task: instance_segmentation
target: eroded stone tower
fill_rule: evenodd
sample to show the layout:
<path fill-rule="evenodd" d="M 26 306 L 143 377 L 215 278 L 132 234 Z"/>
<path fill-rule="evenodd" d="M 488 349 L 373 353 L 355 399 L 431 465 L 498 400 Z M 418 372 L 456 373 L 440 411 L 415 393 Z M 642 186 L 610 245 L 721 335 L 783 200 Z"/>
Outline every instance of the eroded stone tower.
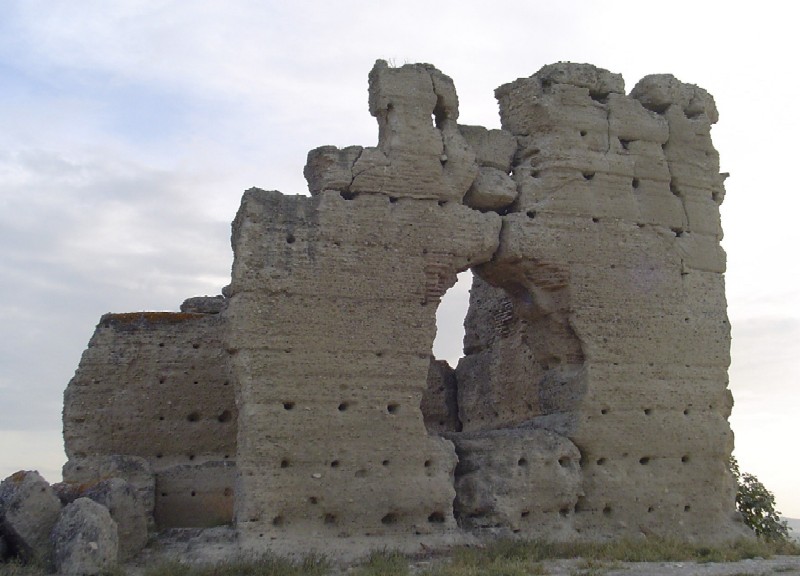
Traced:
<path fill-rule="evenodd" d="M 497 89 L 503 130 L 460 125 L 453 81 L 428 64 L 390 68 L 380 60 L 370 74 L 369 109 L 380 125 L 378 147 L 320 148 L 310 152 L 305 172 L 312 196 L 291 196 L 255 189 L 246 192 L 233 226 L 234 261 L 231 286 L 220 299 L 190 302 L 182 315 L 104 316 L 65 397 L 66 480 L 84 480 L 110 467 L 153 471 L 157 526 L 235 523 L 243 547 L 284 551 L 403 548 L 464 540 L 466 535 L 507 534 L 561 540 L 657 535 L 712 542 L 740 537 L 727 461 L 732 449 L 727 382 L 729 353 L 719 209 L 725 191 L 709 129 L 718 118 L 712 97 L 703 90 L 665 75 L 646 77 L 627 95 L 621 77 L 589 65 L 557 64 Z M 458 272 L 468 269 L 475 274 L 466 326 L 465 355 L 455 370 L 431 357 L 436 307 Z M 222 512 L 209 519 L 207 502 Z"/>

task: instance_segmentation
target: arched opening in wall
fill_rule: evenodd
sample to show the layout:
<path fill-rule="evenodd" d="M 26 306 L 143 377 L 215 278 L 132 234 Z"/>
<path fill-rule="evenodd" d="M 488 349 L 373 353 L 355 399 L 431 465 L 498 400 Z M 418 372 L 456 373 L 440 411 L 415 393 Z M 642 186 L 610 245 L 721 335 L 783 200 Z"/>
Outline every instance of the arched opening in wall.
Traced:
<path fill-rule="evenodd" d="M 459 359 L 463 356 L 464 322 L 469 306 L 469 294 L 472 283 L 472 272 L 468 270 L 458 274 L 456 284 L 443 295 L 436 313 L 436 321 L 437 331 L 432 350 L 434 357 L 438 360 L 445 360 L 452 368 L 456 367 Z"/>

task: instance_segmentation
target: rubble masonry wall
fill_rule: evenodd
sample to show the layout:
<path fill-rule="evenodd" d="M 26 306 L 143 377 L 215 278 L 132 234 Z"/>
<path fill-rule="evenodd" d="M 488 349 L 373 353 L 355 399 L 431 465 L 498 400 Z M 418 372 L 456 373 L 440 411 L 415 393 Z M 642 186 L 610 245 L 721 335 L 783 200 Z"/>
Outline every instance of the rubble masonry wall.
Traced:
<path fill-rule="evenodd" d="M 222 344 L 223 322 L 218 314 L 147 312 L 103 315 L 66 391 L 63 417 L 65 446 L 69 461 L 64 468 L 64 481 L 88 482 L 110 473 L 111 468 L 141 486 L 141 465 L 126 472 L 113 464 L 117 455 L 143 457 L 155 477 L 155 487 L 150 506 L 157 527 L 205 526 L 231 522 L 233 512 L 237 423 L 238 415 L 234 399 L 234 377 Z"/>
<path fill-rule="evenodd" d="M 734 510 L 734 486 L 727 464 L 734 440 L 727 421 L 732 403 L 727 384 L 730 337 L 724 290 L 725 258 L 718 212 L 725 188 L 709 130 L 718 117 L 712 96 L 669 75 L 647 76 L 627 95 L 620 76 L 589 65 L 559 63 L 497 89 L 503 129 L 458 125 L 458 102 L 452 80 L 428 64 L 390 68 L 379 60 L 369 76 L 369 107 L 379 126 L 378 146 L 312 149 L 305 170 L 311 196 L 286 196 L 276 191 L 247 190 L 233 225 L 233 280 L 220 314 L 112 315 L 104 317 L 65 396 L 65 438 L 72 471 L 82 460 L 119 454 L 145 457 L 157 474 L 156 511 L 162 525 L 194 525 L 234 519 L 243 548 L 287 552 L 397 548 L 463 541 L 471 535 L 502 534 L 556 540 L 587 540 L 648 535 L 715 543 L 746 535 Z M 459 271 L 474 270 L 462 360 L 454 370 L 431 358 L 436 308 Z M 200 510 L 226 510 L 212 518 Z"/>

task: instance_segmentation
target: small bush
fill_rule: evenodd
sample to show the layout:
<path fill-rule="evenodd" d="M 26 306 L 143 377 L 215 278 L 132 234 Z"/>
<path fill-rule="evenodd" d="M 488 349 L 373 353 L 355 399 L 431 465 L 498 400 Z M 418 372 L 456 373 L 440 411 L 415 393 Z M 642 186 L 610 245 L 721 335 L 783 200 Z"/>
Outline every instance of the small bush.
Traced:
<path fill-rule="evenodd" d="M 732 456 L 730 460 L 730 469 L 737 483 L 736 506 L 743 518 L 745 524 L 752 529 L 759 538 L 769 541 L 789 541 L 789 530 L 787 522 L 781 520 L 780 513 L 775 508 L 775 497 L 754 475 L 740 472 L 737 460 Z"/>

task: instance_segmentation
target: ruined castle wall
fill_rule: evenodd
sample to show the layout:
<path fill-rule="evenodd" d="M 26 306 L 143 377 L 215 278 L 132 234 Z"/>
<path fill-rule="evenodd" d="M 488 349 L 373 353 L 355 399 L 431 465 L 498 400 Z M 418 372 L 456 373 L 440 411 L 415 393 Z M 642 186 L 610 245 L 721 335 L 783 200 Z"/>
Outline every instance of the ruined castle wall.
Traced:
<path fill-rule="evenodd" d="M 65 393 L 64 416 L 64 440 L 69 461 L 64 468 L 65 481 L 88 482 L 105 473 L 104 458 L 111 460 L 117 455 L 139 456 L 147 460 L 155 475 L 154 515 L 157 527 L 214 525 L 231 521 L 235 472 L 237 410 L 235 406 L 233 377 L 222 345 L 223 319 L 217 314 L 146 312 L 103 316 Z"/>
<path fill-rule="evenodd" d="M 418 547 L 422 534 L 429 543 L 452 537 L 456 527 L 453 514 L 455 453 L 451 441 L 427 433 L 420 405 L 427 384 L 437 305 L 460 271 L 489 259 L 497 246 L 500 224 L 497 214 L 482 214 L 452 200 L 463 197 L 479 168 L 456 127 L 457 103 L 450 79 L 428 66 L 410 66 L 394 69 L 378 64 L 370 76 L 370 106 L 381 127 L 378 149 L 324 147 L 310 153 L 306 172 L 313 198 L 255 190 L 247 191 L 234 224 L 232 296 L 226 315 L 232 329 L 227 340 L 237 376 L 240 410 L 236 523 L 246 548 L 265 545 L 296 551 L 302 544 L 317 550 L 361 546 L 366 550 L 381 546 Z"/>
<path fill-rule="evenodd" d="M 324 192 L 313 198 L 283 196 L 275 192 L 253 191 L 246 193 L 237 221 L 233 295 L 226 315 L 237 330 L 228 336 L 239 383 L 238 401 L 240 405 L 238 466 L 241 476 L 237 496 L 237 526 L 245 536 L 283 541 L 318 541 L 316 546 L 327 546 L 331 538 L 374 538 L 374 546 L 432 532 L 441 534 L 455 529 L 452 509 L 455 454 L 451 443 L 426 432 L 420 407 L 428 373 L 438 300 L 471 258 L 487 258 L 495 248 L 499 220 L 457 205 L 364 194 L 347 201 L 337 192 Z"/>
<path fill-rule="evenodd" d="M 473 289 L 473 308 L 467 321 L 467 356 L 458 367 L 459 411 L 464 430 L 489 430 L 524 425 L 549 428 L 566 435 L 580 448 L 584 495 L 574 507 L 576 531 L 587 536 L 653 534 L 704 539 L 732 537 L 739 529 L 733 520 L 733 485 L 726 467 L 733 440 L 727 421 L 731 406 L 726 372 L 729 361 L 729 334 L 723 277 L 725 266 L 718 207 L 724 196 L 717 155 L 710 141 L 710 125 L 717 120 L 713 99 L 701 89 L 665 76 L 647 77 L 627 96 L 620 77 L 590 66 L 558 64 L 498 89 L 503 127 L 513 133 L 519 142 L 513 174 L 520 195 L 510 213 L 504 216 L 501 246 L 493 262 L 475 269 L 479 276 Z"/>
<path fill-rule="evenodd" d="M 64 432 L 68 456 L 64 478 L 85 483 L 111 471 L 133 476 L 139 491 L 155 493 L 153 508 L 160 527 L 207 525 L 234 520 L 245 551 L 361 553 L 382 547 L 412 550 L 456 541 L 469 533 L 566 540 L 655 535 L 713 543 L 746 535 L 735 519 L 732 479 L 726 467 L 733 440 L 727 421 L 732 401 L 727 385 L 730 335 L 726 314 L 719 210 L 725 191 L 709 129 L 718 117 L 710 94 L 668 76 L 647 76 L 627 95 L 620 76 L 588 65 L 557 64 L 497 89 L 503 130 L 458 125 L 458 102 L 452 80 L 428 64 L 390 68 L 380 60 L 370 74 L 369 107 L 379 126 L 378 146 L 312 149 L 304 171 L 312 197 L 253 189 L 246 192 L 234 223 L 232 284 L 227 299 L 193 299 L 185 312 L 104 315 L 65 395 Z M 462 358 L 455 371 L 431 357 L 437 305 L 460 271 L 474 271 Z"/>

